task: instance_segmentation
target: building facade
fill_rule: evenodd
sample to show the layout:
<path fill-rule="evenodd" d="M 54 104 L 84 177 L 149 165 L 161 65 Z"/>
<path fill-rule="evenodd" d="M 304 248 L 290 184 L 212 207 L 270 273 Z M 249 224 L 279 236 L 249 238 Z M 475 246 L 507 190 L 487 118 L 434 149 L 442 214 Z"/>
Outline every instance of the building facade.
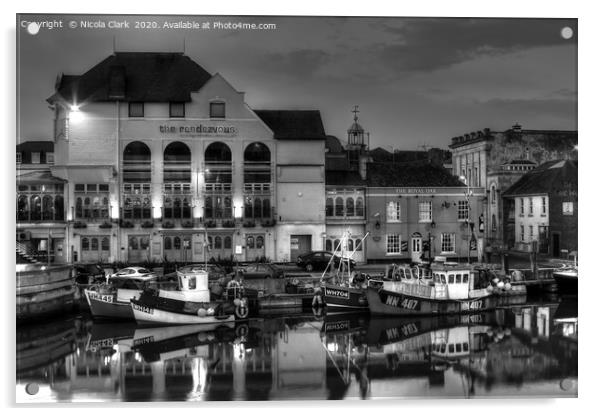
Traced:
<path fill-rule="evenodd" d="M 508 220 L 512 207 L 503 205 L 510 203 L 501 197 L 503 193 L 528 171 L 545 162 L 558 159 L 577 160 L 577 131 L 525 130 L 518 123 L 510 129 L 498 132 L 487 129 L 452 138 L 450 146 L 452 153 L 452 164 L 453 174 L 464 179 L 469 186 L 486 188 L 485 236 L 487 246 L 502 249 L 509 233 L 514 233 L 514 228 L 508 228 Z"/>
<path fill-rule="evenodd" d="M 62 261 L 124 261 L 133 263 L 164 260 L 186 262 L 225 258 L 244 261 L 266 258 L 277 261 L 293 260 L 300 250 L 323 249 L 324 211 L 306 208 L 324 205 L 324 130 L 319 111 L 253 110 L 245 102 L 244 93 L 237 91 L 219 74 L 212 75 L 182 53 L 114 53 L 81 76 L 62 75 L 57 82 L 55 92 L 48 100 L 55 112 L 54 161 L 48 173 L 63 182 L 65 234 Z"/>

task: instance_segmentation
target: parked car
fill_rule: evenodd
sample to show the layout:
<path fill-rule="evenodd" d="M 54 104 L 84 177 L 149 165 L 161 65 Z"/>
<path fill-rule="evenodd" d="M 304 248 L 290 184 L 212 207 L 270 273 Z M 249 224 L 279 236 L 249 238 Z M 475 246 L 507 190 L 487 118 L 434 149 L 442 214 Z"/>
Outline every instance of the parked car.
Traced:
<path fill-rule="evenodd" d="M 330 252 L 324 251 L 313 251 L 308 253 L 297 258 L 297 266 L 302 268 L 309 272 L 316 270 L 324 270 L 328 265 L 331 260 L 335 267 L 338 267 L 342 259 L 346 264 L 347 260 L 348 260 L 351 269 L 355 268 L 356 264 L 355 260 L 349 259 L 343 259 L 341 257 L 334 255 Z"/>
<path fill-rule="evenodd" d="M 217 264 L 207 264 L 207 267 L 203 264 L 192 264 L 182 267 L 191 268 L 197 268 L 205 270 L 205 268 L 208 272 L 208 277 L 209 281 L 216 281 L 223 277 L 229 276 L 225 269 L 221 266 Z M 166 274 L 163 277 L 164 280 L 171 281 L 177 281 L 177 272 L 174 272 Z"/>
<path fill-rule="evenodd" d="M 76 284 L 91 284 L 105 279 L 105 271 L 100 265 L 96 264 L 76 264 L 73 269 Z"/>
<path fill-rule="evenodd" d="M 145 268 L 137 266 L 132 266 L 121 269 L 115 273 L 109 276 L 109 278 L 125 278 L 132 279 L 149 280 L 157 277 L 155 273 L 152 272 Z"/>
<path fill-rule="evenodd" d="M 279 278 L 284 278 L 284 271 L 276 267 L 275 265 L 267 263 L 253 263 L 248 265 L 236 268 L 236 271 L 242 272 L 244 278 L 246 279 Z"/>

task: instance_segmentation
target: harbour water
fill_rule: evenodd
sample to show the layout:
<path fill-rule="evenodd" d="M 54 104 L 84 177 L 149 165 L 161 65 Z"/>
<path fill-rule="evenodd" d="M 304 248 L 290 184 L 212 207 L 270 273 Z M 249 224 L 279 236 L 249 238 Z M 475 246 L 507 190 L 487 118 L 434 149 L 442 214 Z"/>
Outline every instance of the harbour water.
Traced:
<path fill-rule="evenodd" d="M 156 328 L 140 328 L 134 323 L 97 322 L 85 315 L 70 316 L 38 324 L 20 325 L 17 329 L 17 402 L 176 401 L 430 398 L 509 397 L 577 397 L 577 364 L 578 326 L 576 297 L 531 300 L 525 304 L 480 314 L 416 318 L 381 318 L 350 314 L 315 316 L 310 313 L 285 317 L 265 317 L 219 327 L 187 326 Z"/>

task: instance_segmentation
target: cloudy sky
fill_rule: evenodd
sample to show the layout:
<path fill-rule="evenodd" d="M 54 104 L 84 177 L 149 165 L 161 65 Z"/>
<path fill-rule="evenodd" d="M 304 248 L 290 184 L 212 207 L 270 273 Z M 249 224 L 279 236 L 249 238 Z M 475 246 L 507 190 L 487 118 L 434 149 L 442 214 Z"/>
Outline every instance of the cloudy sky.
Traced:
<path fill-rule="evenodd" d="M 114 41 L 117 51 L 182 51 L 185 42 L 186 54 L 211 73 L 219 72 L 238 90 L 246 92 L 247 103 L 254 109 L 319 109 L 327 132 L 343 139 L 352 120 L 351 108 L 357 104 L 360 108 L 360 122 L 371 135 L 371 147 L 415 149 L 423 145 L 447 148 L 451 137 L 488 127 L 494 130 L 505 130 L 517 122 L 527 129 L 577 129 L 577 20 L 538 19 L 380 18 L 254 17 L 168 16 L 136 16 L 22 15 L 20 19 L 29 21 L 62 20 L 64 29 L 41 29 L 37 35 L 30 35 L 25 28 L 18 27 L 18 76 L 19 116 L 18 141 L 50 139 L 52 132 L 51 112 L 45 100 L 53 93 L 55 79 L 59 73 L 82 74 L 112 53 Z M 278 29 L 263 31 L 227 30 L 186 30 L 178 29 L 142 30 L 133 28 L 134 21 L 176 22 L 180 21 L 225 22 L 275 23 Z M 128 21 L 131 29 L 70 29 L 68 21 Z M 566 40 L 560 33 L 565 26 L 573 29 L 573 36 Z"/>

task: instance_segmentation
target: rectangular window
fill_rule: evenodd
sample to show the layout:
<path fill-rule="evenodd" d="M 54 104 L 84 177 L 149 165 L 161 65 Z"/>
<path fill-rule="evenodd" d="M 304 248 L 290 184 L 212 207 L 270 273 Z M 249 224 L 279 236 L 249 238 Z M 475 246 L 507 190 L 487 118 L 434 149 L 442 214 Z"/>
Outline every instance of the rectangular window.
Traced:
<path fill-rule="evenodd" d="M 524 215 L 525 204 L 524 199 L 525 198 L 520 198 L 520 214 L 521 216 Z"/>
<path fill-rule="evenodd" d="M 462 200 L 458 202 L 458 220 L 468 220 L 469 218 L 469 202 L 466 200 Z"/>
<path fill-rule="evenodd" d="M 221 102 L 214 102 L 210 103 L 210 118 L 225 118 L 225 103 Z"/>
<path fill-rule="evenodd" d="M 533 241 L 534 233 L 534 228 L 531 224 L 529 227 L 529 237 L 530 241 Z"/>
<path fill-rule="evenodd" d="M 442 233 L 441 236 L 441 249 L 442 253 L 454 253 L 455 251 L 455 234 L 453 233 Z"/>
<path fill-rule="evenodd" d="M 573 202 L 563 202 L 562 205 L 562 209 L 563 215 L 573 215 Z"/>
<path fill-rule="evenodd" d="M 54 153 L 52 152 L 47 152 L 46 155 L 46 163 L 49 164 L 54 164 Z"/>
<path fill-rule="evenodd" d="M 17 152 L 16 155 L 16 162 L 17 164 L 21 164 L 22 162 L 22 154 L 21 152 Z"/>
<path fill-rule="evenodd" d="M 390 201 L 387 206 L 387 222 L 401 222 L 400 209 L 400 203 L 396 201 Z"/>
<path fill-rule="evenodd" d="M 31 155 L 31 163 L 34 164 L 39 164 L 40 162 L 40 152 L 32 152 Z"/>
<path fill-rule="evenodd" d="M 129 107 L 128 113 L 129 117 L 144 117 L 144 103 L 142 102 L 130 102 L 129 105 L 128 109 Z"/>
<path fill-rule="evenodd" d="M 540 215 L 545 216 L 547 213 L 547 201 L 546 197 L 542 197 L 542 214 Z"/>
<path fill-rule="evenodd" d="M 388 254 L 400 254 L 400 236 L 398 235 L 387 235 L 387 239 L 386 252 Z"/>
<path fill-rule="evenodd" d="M 185 103 L 181 102 L 170 102 L 169 107 L 170 117 L 175 118 L 181 118 L 185 117 Z"/>
<path fill-rule="evenodd" d="M 520 228 L 520 241 L 525 241 L 524 229 L 524 225 L 521 225 Z"/>
<path fill-rule="evenodd" d="M 529 200 L 529 215 L 533 216 L 533 204 L 534 202 L 532 197 L 530 197 Z"/>
<path fill-rule="evenodd" d="M 419 202 L 419 222 L 431 222 L 432 220 L 432 203 L 431 201 L 427 201 L 425 202 Z"/>

